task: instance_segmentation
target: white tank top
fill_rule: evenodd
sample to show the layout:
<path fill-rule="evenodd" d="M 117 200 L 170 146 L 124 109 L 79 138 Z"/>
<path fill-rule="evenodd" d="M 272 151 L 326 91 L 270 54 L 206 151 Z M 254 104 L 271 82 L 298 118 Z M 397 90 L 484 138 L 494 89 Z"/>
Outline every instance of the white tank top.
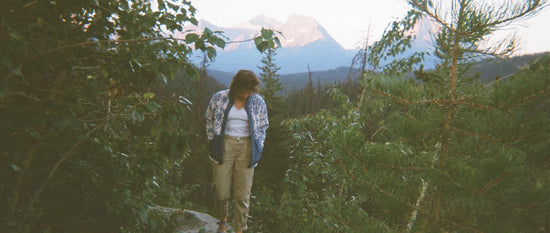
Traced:
<path fill-rule="evenodd" d="M 229 112 L 227 119 L 226 127 L 225 130 L 225 134 L 230 136 L 237 137 L 246 137 L 250 136 L 250 131 L 247 112 L 246 111 L 244 107 L 243 108 L 239 110 L 234 106 L 233 105 Z"/>

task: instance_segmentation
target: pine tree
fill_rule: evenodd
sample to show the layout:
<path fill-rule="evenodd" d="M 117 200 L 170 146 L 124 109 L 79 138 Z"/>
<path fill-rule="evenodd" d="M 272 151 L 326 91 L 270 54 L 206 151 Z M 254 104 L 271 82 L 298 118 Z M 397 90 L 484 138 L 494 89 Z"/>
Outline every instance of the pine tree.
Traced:
<path fill-rule="evenodd" d="M 364 91 L 359 105 L 354 105 L 348 98 L 337 91 L 332 93 L 345 111 L 321 112 L 311 117 L 287 121 L 294 134 L 293 159 L 287 177 L 289 187 L 281 208 L 280 218 L 284 221 L 298 220 L 296 228 L 304 231 L 333 232 L 546 232 L 549 228 L 550 167 L 547 152 L 550 148 L 550 117 L 548 98 L 550 94 L 549 57 L 544 57 L 512 76 L 489 84 L 481 83 L 478 76 L 467 73 L 473 62 L 495 55 L 503 56 L 512 53 L 516 41 L 507 39 L 486 47 L 486 39 L 512 22 L 531 16 L 547 5 L 547 1 L 507 1 L 501 4 L 467 0 L 451 1 L 410 0 L 411 10 L 403 20 L 392 24 L 381 40 L 372 45 L 370 60 L 372 67 L 381 67 L 380 73 L 371 73 L 369 79 L 362 80 Z M 439 59 L 437 68 L 423 77 L 427 82 L 417 83 L 403 77 L 403 73 L 411 71 L 424 56 L 420 52 L 408 57 L 400 57 L 399 53 L 411 46 L 412 38 L 407 34 L 422 17 L 430 19 L 441 26 L 436 35 L 435 51 Z M 395 57 L 396 61 L 382 68 L 380 60 Z"/>
<path fill-rule="evenodd" d="M 268 109 L 269 123 L 261 164 L 255 171 L 255 184 L 252 191 L 258 198 L 253 200 L 251 207 L 251 215 L 257 220 L 250 230 L 271 232 L 274 220 L 273 216 L 278 202 L 283 192 L 282 186 L 284 175 L 288 165 L 289 151 L 287 141 L 289 133 L 280 123 L 287 117 L 288 104 L 286 104 L 278 93 L 283 88 L 278 78 L 278 70 L 280 69 L 275 62 L 276 49 L 269 49 L 264 52 L 264 56 L 261 61 L 262 65 L 258 66 L 263 86 L 260 91 L 264 98 Z"/>
<path fill-rule="evenodd" d="M 312 72 L 308 64 L 308 80 L 307 84 L 305 88 L 306 101 L 305 102 L 306 105 L 304 106 L 307 114 L 312 114 L 316 112 L 316 108 L 318 100 L 317 99 L 317 94 L 315 90 L 312 78 Z"/>
<path fill-rule="evenodd" d="M 282 90 L 282 85 L 278 78 L 279 74 L 277 72 L 281 69 L 275 63 L 274 57 L 277 54 L 276 49 L 269 49 L 265 52 L 265 56 L 261 59 L 262 66 L 257 66 L 260 70 L 260 74 L 263 85 L 261 89 L 261 93 L 265 98 L 270 116 L 275 116 L 281 114 L 281 110 L 283 110 L 283 104 L 282 97 L 276 93 Z"/>

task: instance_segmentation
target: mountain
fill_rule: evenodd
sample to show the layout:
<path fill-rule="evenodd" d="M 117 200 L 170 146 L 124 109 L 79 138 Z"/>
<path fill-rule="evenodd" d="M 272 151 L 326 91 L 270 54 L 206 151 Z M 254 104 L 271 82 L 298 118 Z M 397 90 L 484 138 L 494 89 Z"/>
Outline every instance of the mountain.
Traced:
<path fill-rule="evenodd" d="M 349 74 L 351 62 L 357 50 L 347 50 L 337 43 L 320 24 L 310 17 L 295 14 L 290 16 L 284 23 L 265 15 L 260 15 L 248 21 L 227 27 L 221 27 L 204 20 L 200 20 L 197 26 L 186 27 L 184 31 L 193 30 L 200 34 L 205 27 L 215 31 L 222 31 L 227 41 L 248 41 L 237 43 L 227 43 L 224 49 L 218 49 L 216 59 L 208 64 L 208 73 L 222 83 L 228 85 L 233 75 L 240 69 L 253 69 L 258 75 L 262 56 L 257 50 L 253 42 L 248 40 L 258 35 L 262 27 L 273 29 L 282 33 L 281 40 L 282 48 L 278 49 L 275 58 L 275 63 L 280 67 L 279 74 L 286 91 L 294 87 L 301 88 L 307 80 L 308 74 L 308 68 L 312 71 L 314 80 L 319 79 L 321 83 L 345 80 Z M 438 30 L 437 24 L 428 20 L 421 20 L 414 29 L 408 33 L 417 36 L 411 48 L 398 57 L 408 56 L 414 52 L 433 52 L 433 33 Z M 436 61 L 434 55 L 426 55 L 424 65 L 425 69 L 433 68 Z M 198 54 L 191 58 L 192 63 L 200 64 L 203 55 Z M 184 35 L 175 33 L 177 37 L 184 37 Z M 306 80 L 298 80 L 302 78 Z"/>
<path fill-rule="evenodd" d="M 344 49 L 339 43 L 335 41 L 325 29 L 311 17 L 304 16 L 295 14 L 290 16 L 284 24 L 265 15 L 260 15 L 248 21 L 229 27 L 220 27 L 212 24 L 204 20 L 200 20 L 197 28 L 191 28 L 200 32 L 206 27 L 212 30 L 216 30 L 223 31 L 225 36 L 231 41 L 242 41 L 250 39 L 258 35 L 262 27 L 269 28 L 282 33 L 280 38 L 282 47 L 279 49 L 275 58 L 277 65 L 281 67 L 279 74 L 285 74 L 301 72 L 307 72 L 308 68 L 313 71 L 327 70 L 336 68 L 342 66 L 349 66 L 356 51 Z M 248 42 L 227 44 L 223 50 L 219 49 L 216 59 L 209 64 L 209 69 L 230 72 L 234 73 L 240 69 L 250 69 L 256 71 L 260 70 L 256 67 L 260 65 L 262 55 L 257 51 L 253 42 L 249 40 Z M 198 56 L 191 59 L 197 63 L 201 60 Z"/>
<path fill-rule="evenodd" d="M 341 67 L 349 67 L 357 50 L 346 50 L 317 22 L 311 17 L 293 14 L 284 23 L 265 15 L 260 15 L 248 21 L 227 27 L 221 27 L 204 20 L 199 20 L 198 26 L 187 27 L 184 31 L 194 30 L 200 34 L 205 27 L 215 31 L 222 31 L 229 41 L 238 43 L 228 43 L 224 49 L 218 49 L 216 59 L 209 64 L 208 69 L 234 73 L 240 69 L 250 69 L 258 72 L 262 55 L 257 51 L 252 39 L 259 34 L 262 27 L 269 28 L 282 33 L 280 37 L 282 47 L 278 49 L 277 54 L 274 58 L 276 63 L 280 67 L 279 74 L 287 74 L 311 71 L 322 71 L 334 69 Z M 398 58 L 410 55 L 415 52 L 431 52 L 432 42 L 432 33 L 439 29 L 434 22 L 427 20 L 421 20 L 414 29 L 408 32 L 412 35 L 417 35 L 413 45 L 406 53 L 398 56 Z M 425 57 L 424 67 L 428 69 L 433 68 L 435 63 L 435 56 L 429 55 Z M 195 64 L 200 64 L 203 55 L 198 54 L 191 59 Z M 383 64 L 389 61 L 382 61 Z"/>

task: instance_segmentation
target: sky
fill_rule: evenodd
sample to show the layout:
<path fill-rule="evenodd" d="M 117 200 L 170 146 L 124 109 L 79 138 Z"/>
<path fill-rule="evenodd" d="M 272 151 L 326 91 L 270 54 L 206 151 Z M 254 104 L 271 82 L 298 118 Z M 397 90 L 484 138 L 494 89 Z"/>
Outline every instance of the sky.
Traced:
<path fill-rule="evenodd" d="M 191 4 L 197 9 L 196 18 L 205 20 L 218 26 L 226 27 L 247 21 L 261 14 L 274 18 L 283 23 L 292 13 L 311 17 L 327 30 L 332 37 L 347 49 L 354 49 L 366 38 L 370 28 L 370 40 L 379 40 L 389 23 L 402 18 L 409 9 L 407 0 L 281 0 L 192 0 Z M 550 21 L 550 7 L 547 7 L 534 17 L 511 25 L 509 32 L 517 32 L 520 37 L 520 47 L 515 54 L 523 54 L 550 51 L 550 32 L 548 25 Z M 505 31 L 498 34 L 506 34 Z"/>

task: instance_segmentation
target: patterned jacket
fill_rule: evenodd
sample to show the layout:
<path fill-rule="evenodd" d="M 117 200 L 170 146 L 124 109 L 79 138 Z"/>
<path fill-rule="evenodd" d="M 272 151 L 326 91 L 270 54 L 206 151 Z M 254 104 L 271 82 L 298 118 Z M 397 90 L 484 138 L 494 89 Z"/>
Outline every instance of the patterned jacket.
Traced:
<path fill-rule="evenodd" d="M 234 103 L 234 101 L 229 92 L 229 89 L 225 89 L 214 94 L 210 100 L 206 113 L 206 131 L 207 137 L 210 142 L 210 156 L 212 160 L 218 164 L 223 164 L 223 140 L 225 133 L 225 125 L 227 120 L 227 116 Z M 250 127 L 252 151 L 252 158 L 248 167 L 256 167 L 260 159 L 266 136 L 266 131 L 269 125 L 268 120 L 267 107 L 263 98 L 258 93 L 252 93 L 249 97 L 245 105 L 245 109 L 247 113 Z"/>

